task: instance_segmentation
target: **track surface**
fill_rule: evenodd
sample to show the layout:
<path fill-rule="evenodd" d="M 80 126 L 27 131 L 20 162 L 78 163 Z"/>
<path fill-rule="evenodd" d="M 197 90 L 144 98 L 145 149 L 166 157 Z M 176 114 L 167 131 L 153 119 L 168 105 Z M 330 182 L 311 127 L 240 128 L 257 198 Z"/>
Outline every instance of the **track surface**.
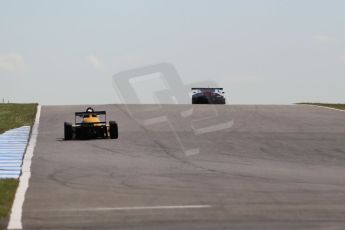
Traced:
<path fill-rule="evenodd" d="M 105 105 L 94 107 L 98 110 L 107 110 L 109 118 L 115 119 L 119 124 L 119 140 L 63 141 L 63 121 L 73 121 L 75 111 L 85 110 L 86 106 L 42 106 L 39 134 L 32 165 L 32 175 L 23 210 L 23 229 L 256 229 L 333 229 L 345 229 L 345 113 L 326 109 L 306 106 L 253 106 L 165 105 L 161 106 L 147 105 Z M 181 206 L 186 205 L 206 205 L 201 208 L 180 208 L 160 209 L 159 206 Z M 200 154 L 190 155 L 183 150 L 199 148 Z M 226 129 L 216 131 L 223 123 L 233 125 Z M 165 119 L 170 122 L 154 123 Z M 130 209 L 136 207 L 145 209 Z"/>

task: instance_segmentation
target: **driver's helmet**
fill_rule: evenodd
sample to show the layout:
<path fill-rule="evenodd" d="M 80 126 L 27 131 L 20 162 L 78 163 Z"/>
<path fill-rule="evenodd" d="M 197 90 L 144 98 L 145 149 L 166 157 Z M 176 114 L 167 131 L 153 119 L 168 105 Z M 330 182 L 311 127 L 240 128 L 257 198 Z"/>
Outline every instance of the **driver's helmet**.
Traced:
<path fill-rule="evenodd" d="M 88 107 L 86 110 L 86 112 L 87 112 L 91 113 L 95 111 L 94 110 L 92 107 Z"/>

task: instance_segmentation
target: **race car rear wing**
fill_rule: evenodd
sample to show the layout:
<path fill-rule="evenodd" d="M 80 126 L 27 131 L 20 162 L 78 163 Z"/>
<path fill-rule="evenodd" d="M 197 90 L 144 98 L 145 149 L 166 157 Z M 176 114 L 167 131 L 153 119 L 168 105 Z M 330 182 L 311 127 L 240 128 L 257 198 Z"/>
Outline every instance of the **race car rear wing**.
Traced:
<path fill-rule="evenodd" d="M 94 122 L 91 124 L 106 124 L 106 111 L 94 111 L 92 112 L 75 112 L 75 123 L 76 125 L 80 125 L 82 124 L 81 122 L 77 122 L 77 117 L 81 117 L 81 118 L 85 116 L 86 115 L 104 115 L 105 117 L 105 121 L 98 122 Z"/>
<path fill-rule="evenodd" d="M 84 115 L 88 115 L 92 114 L 97 115 L 106 115 L 106 111 L 95 111 L 91 112 L 75 112 L 75 116 L 83 117 Z"/>
<path fill-rule="evenodd" d="M 222 94 L 224 94 L 223 88 L 206 88 L 200 87 L 202 88 L 191 88 L 192 92 L 193 94 L 194 92 L 194 94 L 199 92 L 203 93 L 208 92 L 214 92 L 221 91 Z"/>
<path fill-rule="evenodd" d="M 93 122 L 91 123 L 87 123 L 87 125 L 101 124 L 105 125 L 108 123 L 104 122 Z M 85 123 L 80 122 L 76 122 L 75 125 L 78 126 L 84 124 L 85 126 Z"/>
<path fill-rule="evenodd" d="M 191 90 L 223 90 L 223 88 L 191 88 Z"/>

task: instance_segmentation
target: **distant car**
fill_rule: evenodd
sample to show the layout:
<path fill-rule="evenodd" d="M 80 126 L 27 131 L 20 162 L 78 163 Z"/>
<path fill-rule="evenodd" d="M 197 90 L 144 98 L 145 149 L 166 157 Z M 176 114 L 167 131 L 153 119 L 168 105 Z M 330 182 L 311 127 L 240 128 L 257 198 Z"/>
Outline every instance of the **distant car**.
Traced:
<path fill-rule="evenodd" d="M 109 121 L 109 124 L 107 124 L 106 119 L 106 111 L 95 111 L 90 107 L 86 109 L 86 112 L 75 112 L 75 124 L 73 125 L 67 122 L 64 123 L 64 140 L 81 139 L 90 139 L 105 138 L 118 139 L 118 124 L 114 121 Z M 79 120 L 79 122 L 76 121 Z"/>
<path fill-rule="evenodd" d="M 223 88 L 192 88 L 192 104 L 226 104 Z"/>

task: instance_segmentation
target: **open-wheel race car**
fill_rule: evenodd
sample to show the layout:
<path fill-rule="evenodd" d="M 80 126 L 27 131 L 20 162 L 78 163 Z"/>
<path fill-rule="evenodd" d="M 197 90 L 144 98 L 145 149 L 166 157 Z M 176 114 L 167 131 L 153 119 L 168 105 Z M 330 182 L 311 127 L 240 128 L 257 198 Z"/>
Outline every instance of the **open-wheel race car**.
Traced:
<path fill-rule="evenodd" d="M 192 88 L 192 104 L 226 104 L 225 93 L 223 90 L 223 88 Z"/>
<path fill-rule="evenodd" d="M 84 112 L 75 112 L 75 124 L 73 125 L 67 122 L 64 123 L 64 140 L 81 139 L 90 139 L 105 138 L 118 139 L 118 124 L 114 121 L 109 121 L 109 124 L 107 124 L 106 119 L 106 111 L 95 111 L 90 107 Z"/>

